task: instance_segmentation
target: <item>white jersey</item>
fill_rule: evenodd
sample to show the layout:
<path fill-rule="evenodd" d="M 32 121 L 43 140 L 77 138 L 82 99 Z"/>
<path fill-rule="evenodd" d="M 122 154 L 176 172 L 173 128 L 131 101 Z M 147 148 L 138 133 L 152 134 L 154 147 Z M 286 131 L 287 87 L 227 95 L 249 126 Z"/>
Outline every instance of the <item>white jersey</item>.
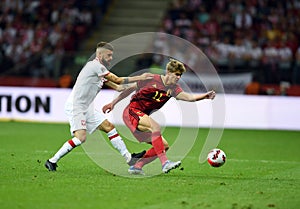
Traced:
<path fill-rule="evenodd" d="M 86 112 L 91 104 L 92 104 L 97 95 L 100 91 L 105 81 L 104 75 L 105 77 L 109 72 L 106 67 L 102 64 L 100 63 L 98 58 L 93 59 L 95 60 L 90 61 L 85 65 L 81 71 L 78 76 L 75 84 L 69 97 L 67 101 L 67 104 L 70 108 L 70 104 L 72 104 L 74 113 L 77 112 Z"/>

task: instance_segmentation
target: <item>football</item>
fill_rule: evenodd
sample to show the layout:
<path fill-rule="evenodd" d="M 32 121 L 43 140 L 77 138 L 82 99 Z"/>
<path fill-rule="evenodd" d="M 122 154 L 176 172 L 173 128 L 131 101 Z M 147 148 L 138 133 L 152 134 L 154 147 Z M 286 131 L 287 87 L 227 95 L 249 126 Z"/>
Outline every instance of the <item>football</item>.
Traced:
<path fill-rule="evenodd" d="M 214 149 L 213 149 L 208 153 L 207 160 L 209 164 L 213 167 L 218 167 L 222 166 L 225 162 L 226 160 L 226 156 L 225 152 L 220 149 L 216 148 Z"/>

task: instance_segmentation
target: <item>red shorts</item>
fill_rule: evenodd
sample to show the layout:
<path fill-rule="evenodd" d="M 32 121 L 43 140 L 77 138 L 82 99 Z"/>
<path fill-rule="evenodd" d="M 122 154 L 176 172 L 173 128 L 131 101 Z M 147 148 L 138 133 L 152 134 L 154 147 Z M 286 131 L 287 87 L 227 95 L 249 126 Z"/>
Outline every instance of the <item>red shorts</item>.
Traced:
<path fill-rule="evenodd" d="M 127 126 L 138 141 L 143 142 L 147 141 L 147 139 L 151 138 L 151 132 L 143 132 L 138 130 L 137 128 L 139 123 L 140 117 L 144 116 L 146 114 L 141 111 L 137 109 L 133 108 L 132 108 L 129 106 L 128 106 L 124 109 L 123 114 L 123 120 L 126 125 Z"/>

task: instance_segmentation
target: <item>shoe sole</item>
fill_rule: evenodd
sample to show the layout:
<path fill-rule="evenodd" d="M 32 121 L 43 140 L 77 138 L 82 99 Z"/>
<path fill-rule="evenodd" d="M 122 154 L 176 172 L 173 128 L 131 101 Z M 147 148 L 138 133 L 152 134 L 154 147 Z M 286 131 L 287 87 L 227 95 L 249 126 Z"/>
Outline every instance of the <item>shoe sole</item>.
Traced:
<path fill-rule="evenodd" d="M 56 171 L 56 168 L 53 169 L 51 164 L 50 166 L 48 162 L 47 163 L 46 161 L 45 166 L 48 170 L 49 171 Z"/>
<path fill-rule="evenodd" d="M 142 171 L 138 170 L 132 170 L 128 169 L 128 173 L 132 175 L 145 175 L 145 173 L 141 170 Z"/>
<path fill-rule="evenodd" d="M 177 164 L 169 169 L 170 170 L 164 171 L 164 173 L 168 173 L 172 170 L 178 168 L 181 164 L 181 162 Z"/>
<path fill-rule="evenodd" d="M 51 170 L 50 166 L 49 166 L 45 164 L 45 168 L 46 167 L 48 171 L 56 171 L 52 169 Z"/>
<path fill-rule="evenodd" d="M 129 174 L 134 175 L 146 175 L 142 172 L 130 171 L 129 172 L 128 170 Z"/>

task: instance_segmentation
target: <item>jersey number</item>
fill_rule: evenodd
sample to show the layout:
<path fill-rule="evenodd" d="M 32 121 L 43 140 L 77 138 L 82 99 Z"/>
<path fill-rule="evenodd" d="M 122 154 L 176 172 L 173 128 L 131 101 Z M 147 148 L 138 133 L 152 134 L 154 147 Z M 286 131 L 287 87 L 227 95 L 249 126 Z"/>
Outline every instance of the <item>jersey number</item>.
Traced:
<path fill-rule="evenodd" d="M 160 102 L 160 100 L 163 95 L 163 93 L 159 93 L 157 90 L 155 93 L 155 96 L 151 97 L 158 102 Z"/>

